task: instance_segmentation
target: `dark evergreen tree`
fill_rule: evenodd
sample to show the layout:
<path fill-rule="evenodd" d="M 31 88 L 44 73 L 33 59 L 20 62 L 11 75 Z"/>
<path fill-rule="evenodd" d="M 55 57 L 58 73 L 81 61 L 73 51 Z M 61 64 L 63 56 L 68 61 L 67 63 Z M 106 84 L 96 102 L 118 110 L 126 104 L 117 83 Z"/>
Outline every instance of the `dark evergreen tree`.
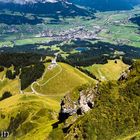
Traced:
<path fill-rule="evenodd" d="M 9 92 L 8 91 L 4 92 L 4 93 L 0 99 L 0 101 L 1 101 L 8 98 L 12 96 L 13 95 Z"/>

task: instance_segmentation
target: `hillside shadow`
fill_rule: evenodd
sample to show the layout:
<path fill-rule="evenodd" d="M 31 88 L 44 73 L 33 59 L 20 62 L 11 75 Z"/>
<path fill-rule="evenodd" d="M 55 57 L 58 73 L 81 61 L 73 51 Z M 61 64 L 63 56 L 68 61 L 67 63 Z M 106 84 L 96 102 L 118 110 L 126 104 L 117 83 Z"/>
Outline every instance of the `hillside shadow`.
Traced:
<path fill-rule="evenodd" d="M 99 42 L 95 43 L 94 44 L 89 41 L 88 41 L 76 40 L 78 41 L 73 41 L 73 43 L 71 44 L 65 44 L 61 46 L 57 46 L 63 51 L 68 54 L 70 55 L 68 56 L 67 56 L 65 60 L 62 57 L 58 58 L 58 61 L 63 61 L 70 64 L 74 66 L 89 66 L 95 64 L 103 64 L 107 63 L 107 60 L 110 59 L 118 59 L 121 57 L 123 57 L 131 59 L 140 59 L 140 48 L 132 47 L 134 46 L 124 45 L 117 45 L 105 42 L 97 41 Z M 57 50 L 51 50 L 51 44 L 52 45 L 60 43 L 57 41 L 52 41 L 48 43 L 41 43 L 22 45 L 15 45 L 12 47 L 4 47 L 0 48 L 0 53 L 34 53 L 43 54 L 51 56 L 55 55 L 53 54 L 59 51 Z M 39 48 L 40 45 L 44 45 L 50 46 L 50 48 Z M 74 51 L 72 50 L 77 50 L 78 47 L 78 51 L 74 53 L 69 53 L 72 52 Z"/>
<path fill-rule="evenodd" d="M 55 55 L 53 54 L 57 52 L 57 50 L 51 50 L 51 48 L 45 48 L 47 49 L 43 48 L 39 49 L 40 44 L 41 45 L 45 45 L 49 43 L 34 43 L 36 44 L 32 44 L 20 45 L 15 45 L 12 47 L 4 47 L 0 48 L 0 53 L 30 53 L 45 54 L 51 56 Z M 54 43 L 52 42 L 50 42 L 50 45 Z"/>
<path fill-rule="evenodd" d="M 133 23 L 138 25 L 140 29 L 140 15 L 136 15 L 136 17 L 130 18 L 130 21 L 133 22 Z"/>
<path fill-rule="evenodd" d="M 73 53 L 68 56 L 66 61 L 72 65 L 75 66 L 89 66 L 98 63 L 98 64 L 102 64 L 107 63 L 107 60 L 110 59 L 116 59 L 122 57 L 123 57 L 131 59 L 139 59 L 140 57 L 140 48 L 132 47 L 134 46 L 124 45 L 117 45 L 105 42 L 98 41 L 97 43 L 93 44 L 91 42 L 87 41 L 83 41 L 77 40 L 79 41 L 74 41 L 72 42 L 74 43 L 61 46 L 60 47 L 62 50 L 68 53 L 74 50 L 77 50 L 77 48 L 80 48 L 80 51 L 76 53 Z M 86 48 L 88 49 L 83 49 Z"/>
<path fill-rule="evenodd" d="M 35 25 L 43 22 L 43 20 L 42 19 L 38 19 L 38 18 L 34 16 L 34 18 L 32 19 L 30 19 L 24 16 L 15 15 L 1 14 L 0 15 L 0 23 L 3 23 L 9 25 L 17 25 L 26 24 Z"/>

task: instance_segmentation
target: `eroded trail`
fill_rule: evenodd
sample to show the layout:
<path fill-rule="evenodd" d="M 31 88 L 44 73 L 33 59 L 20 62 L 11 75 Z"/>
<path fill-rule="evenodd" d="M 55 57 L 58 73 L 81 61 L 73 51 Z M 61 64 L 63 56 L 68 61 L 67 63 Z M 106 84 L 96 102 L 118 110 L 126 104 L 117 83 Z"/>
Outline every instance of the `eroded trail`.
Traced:
<path fill-rule="evenodd" d="M 57 65 L 60 68 L 59 72 L 56 73 L 53 77 L 50 78 L 46 81 L 44 83 L 40 84 L 40 82 L 44 80 L 44 78 L 48 70 L 47 68 L 42 77 L 38 82 L 36 81 L 31 84 L 31 90 L 32 90 L 31 92 L 24 92 L 24 93 L 32 93 L 32 94 L 35 94 L 40 96 L 51 96 L 51 95 L 44 95 L 44 94 L 40 93 L 38 91 L 36 91 L 36 89 L 34 88 L 34 86 L 36 84 L 37 86 L 42 87 L 44 86 L 60 74 L 61 74 L 62 71 L 62 68 L 61 65 Z M 22 92 L 23 92 L 23 91 Z"/>
<path fill-rule="evenodd" d="M 99 69 L 98 70 L 99 78 L 100 76 L 101 80 L 105 81 L 103 80 L 107 80 L 105 76 L 104 77 Z"/>
<path fill-rule="evenodd" d="M 7 75 L 3 75 L 2 79 L 0 79 L 0 82 L 3 82 L 5 80 L 6 76 Z"/>

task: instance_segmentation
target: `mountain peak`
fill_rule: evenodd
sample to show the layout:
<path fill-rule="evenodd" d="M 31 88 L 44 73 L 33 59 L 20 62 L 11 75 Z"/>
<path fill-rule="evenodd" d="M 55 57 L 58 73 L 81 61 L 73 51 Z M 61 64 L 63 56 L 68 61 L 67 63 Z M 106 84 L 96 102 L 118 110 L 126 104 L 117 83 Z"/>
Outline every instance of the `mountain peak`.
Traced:
<path fill-rule="evenodd" d="M 56 18 L 56 19 L 60 16 L 66 17 L 81 16 L 90 16 L 95 17 L 93 16 L 95 15 L 86 9 L 79 7 L 74 4 L 70 3 L 66 0 L 4 0 L 0 0 L 0 10 L 6 9 L 11 10 L 15 12 L 29 13 L 38 14 L 45 14 L 46 16 Z"/>
<path fill-rule="evenodd" d="M 0 2 L 7 3 L 11 3 L 22 4 L 26 4 L 31 3 L 29 4 L 40 3 L 47 3 L 47 2 L 51 3 L 55 3 L 61 1 L 59 0 L 0 0 Z M 64 0 L 60 0 L 62 1 Z"/>

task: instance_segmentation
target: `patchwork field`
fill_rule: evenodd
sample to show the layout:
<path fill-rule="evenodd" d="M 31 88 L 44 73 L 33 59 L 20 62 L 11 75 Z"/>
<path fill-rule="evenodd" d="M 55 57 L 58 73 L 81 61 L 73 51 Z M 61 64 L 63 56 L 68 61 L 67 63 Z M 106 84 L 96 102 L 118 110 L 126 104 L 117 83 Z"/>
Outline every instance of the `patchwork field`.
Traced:
<path fill-rule="evenodd" d="M 85 36 L 90 39 L 90 36 L 86 35 L 91 32 L 93 37 L 94 36 L 100 41 L 102 41 L 117 44 L 123 44 L 132 46 L 136 47 L 140 47 L 140 42 L 139 27 L 138 25 L 131 22 L 130 19 L 136 15 L 140 14 L 140 8 L 136 6 L 133 10 L 127 11 L 121 11 L 99 12 L 95 13 L 96 18 L 94 19 L 88 19 L 80 17 L 70 18 L 60 18 L 61 23 L 57 24 L 52 22 L 51 24 L 52 19 L 47 17 L 40 17 L 38 14 L 38 18 L 42 18 L 44 22 L 41 24 L 34 25 L 26 24 L 19 25 L 13 24 L 14 25 L 9 25 L 2 23 L 0 25 L 0 29 L 1 33 L 0 40 L 0 47 L 12 47 L 15 45 L 26 45 L 31 44 L 44 43 L 52 41 L 61 41 L 66 45 L 69 40 L 76 39 L 76 35 L 74 38 L 73 34 L 77 34 L 78 38 L 82 38 Z M 62 44 L 58 42 L 55 42 L 54 45 L 55 46 L 63 45 Z M 14 14 L 10 11 L 5 11 L 5 13 L 7 13 L 11 15 Z M 31 19 L 33 15 L 29 14 L 25 15 Z M 43 44 L 43 49 L 45 49 L 49 46 Z M 83 29 L 83 33 L 78 32 L 79 29 Z M 21 16 L 21 13 L 15 13 L 16 16 L 16 14 Z M 42 44 L 37 47 L 42 47 Z M 69 37 L 65 37 L 68 35 L 69 33 Z"/>

